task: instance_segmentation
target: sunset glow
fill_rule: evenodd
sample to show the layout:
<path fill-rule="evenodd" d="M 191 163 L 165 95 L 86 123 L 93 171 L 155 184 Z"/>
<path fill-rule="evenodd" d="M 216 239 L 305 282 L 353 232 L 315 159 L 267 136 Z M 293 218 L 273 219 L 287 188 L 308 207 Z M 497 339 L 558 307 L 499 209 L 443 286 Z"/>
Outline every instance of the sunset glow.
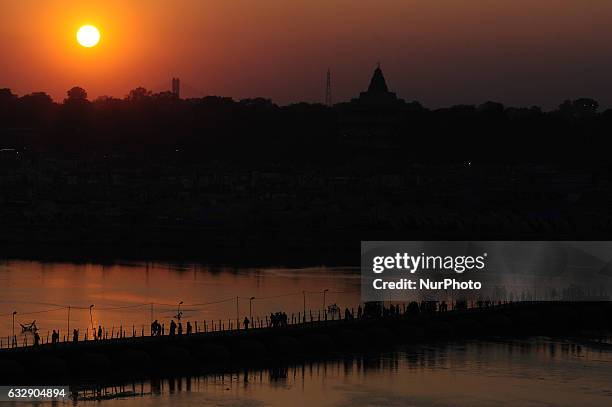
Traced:
<path fill-rule="evenodd" d="M 612 0 L 230 0 L 0 0 L 0 401 L 87 407 L 169 407 L 205 405 L 342 407 L 403 406 L 569 406 L 612 407 L 612 177 L 608 145 L 612 128 Z"/>
<path fill-rule="evenodd" d="M 94 26 L 90 25 L 84 25 L 78 30 L 77 35 L 77 40 L 81 46 L 89 48 L 96 46 L 100 40 L 100 33 L 98 29 Z"/>
<path fill-rule="evenodd" d="M 281 104 L 303 101 L 319 101 L 324 90 L 326 70 L 332 68 L 334 101 L 348 101 L 369 81 L 374 66 L 380 61 L 395 92 L 402 97 L 436 107 L 493 100 L 513 105 L 535 104 L 553 108 L 567 95 L 579 97 L 585 89 L 604 106 L 612 106 L 608 74 L 612 68 L 606 41 L 611 35 L 612 2 L 601 1 L 583 2 L 557 0 L 554 14 L 540 2 L 502 0 L 498 2 L 479 0 L 468 2 L 441 0 L 436 2 L 353 0 L 283 2 L 279 0 L 260 2 L 247 1 L 175 0 L 172 4 L 159 0 L 129 2 L 114 0 L 78 2 L 67 0 L 44 1 L 23 0 L 16 2 L 4 1 L 0 15 L 0 49 L 4 57 L 1 82 L 19 96 L 42 90 L 58 101 L 63 100 L 66 91 L 77 83 L 86 89 L 91 100 L 104 95 L 123 97 L 134 87 L 141 86 L 156 92 L 169 89 L 171 77 L 178 76 L 191 90 L 184 89 L 183 96 L 198 97 L 208 94 L 227 95 L 238 99 L 264 95 Z M 101 36 L 96 46 L 86 47 L 77 42 L 76 33 L 86 23 L 97 27 Z M 528 84 L 522 78 L 532 78 L 539 86 Z"/>

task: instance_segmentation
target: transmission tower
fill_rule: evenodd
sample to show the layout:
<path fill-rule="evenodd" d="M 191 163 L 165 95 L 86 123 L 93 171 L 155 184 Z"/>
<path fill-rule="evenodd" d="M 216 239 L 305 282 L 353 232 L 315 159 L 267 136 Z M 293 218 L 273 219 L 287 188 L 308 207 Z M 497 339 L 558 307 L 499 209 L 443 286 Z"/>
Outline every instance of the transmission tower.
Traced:
<path fill-rule="evenodd" d="M 330 107 L 332 106 L 332 98 L 331 77 L 331 73 L 329 67 L 327 71 L 326 83 L 325 104 L 326 105 Z"/>

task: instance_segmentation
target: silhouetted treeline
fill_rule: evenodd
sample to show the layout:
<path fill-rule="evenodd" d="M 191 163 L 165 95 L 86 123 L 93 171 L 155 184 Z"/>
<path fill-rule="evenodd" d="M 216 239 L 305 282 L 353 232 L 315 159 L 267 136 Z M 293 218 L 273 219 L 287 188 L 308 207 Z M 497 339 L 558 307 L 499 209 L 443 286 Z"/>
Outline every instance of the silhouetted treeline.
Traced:
<path fill-rule="evenodd" d="M 183 150 L 193 158 L 209 157 L 251 159 L 272 159 L 276 161 L 333 160 L 359 150 L 366 156 L 379 154 L 383 161 L 391 155 L 414 159 L 463 161 L 474 159 L 496 161 L 501 159 L 515 161 L 523 160 L 586 159 L 602 154 L 612 127 L 612 109 L 600 112 L 597 101 L 587 98 L 563 102 L 556 111 L 546 112 L 537 107 L 522 108 L 506 107 L 499 103 L 487 102 L 478 106 L 464 105 L 432 110 L 415 102 L 387 107 L 358 106 L 353 102 L 337 104 L 332 108 L 319 104 L 302 103 L 279 107 L 268 99 L 258 98 L 235 101 L 230 98 L 213 96 L 195 99 L 180 99 L 171 92 L 153 93 L 143 88 L 133 89 L 125 98 L 101 97 L 90 102 L 84 89 L 77 87 L 68 90 L 66 100 L 57 104 L 46 93 L 34 93 L 19 97 L 7 89 L 0 89 L 0 148 L 29 148 L 37 151 L 71 153 L 149 152 Z"/>
<path fill-rule="evenodd" d="M 564 102 L 554 111 L 544 112 L 539 108 L 510 108 L 494 102 L 433 110 L 390 97 L 388 104 L 363 103 L 377 98 L 364 97 L 330 107 L 303 103 L 280 107 L 263 98 L 236 101 L 221 97 L 180 99 L 170 92 L 155 94 L 139 87 L 122 99 L 102 97 L 89 102 L 86 91 L 75 86 L 62 103 L 57 103 L 41 92 L 20 97 L 0 89 L 0 256 L 31 256 L 164 257 L 217 259 L 221 262 L 277 262 L 284 253 L 289 261 L 311 264 L 352 262 L 361 240 L 452 239 L 608 240 L 612 230 L 612 170 L 607 158 L 607 141 L 612 129 L 612 111 L 599 112 L 597 102 L 586 98 Z"/>

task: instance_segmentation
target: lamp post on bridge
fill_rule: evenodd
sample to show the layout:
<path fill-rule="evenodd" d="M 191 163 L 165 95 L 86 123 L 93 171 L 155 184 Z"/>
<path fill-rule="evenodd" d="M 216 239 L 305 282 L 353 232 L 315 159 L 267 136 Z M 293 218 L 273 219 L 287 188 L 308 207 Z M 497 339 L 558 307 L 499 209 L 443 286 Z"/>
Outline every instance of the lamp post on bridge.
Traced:
<path fill-rule="evenodd" d="M 323 308 L 324 312 L 326 308 L 326 292 L 330 291 L 328 290 L 330 289 L 324 289 L 323 292 Z"/>
<path fill-rule="evenodd" d="M 179 321 L 181 320 L 182 314 L 180 309 L 182 304 L 183 304 L 183 301 L 180 301 L 178 304 L 177 315 L 178 316 L 176 316 Z"/>
<path fill-rule="evenodd" d="M 13 343 L 13 347 L 16 343 L 15 328 L 15 316 L 17 313 L 17 311 L 13 311 L 12 316 L 12 327 Z"/>
<path fill-rule="evenodd" d="M 94 304 L 91 304 L 89 307 L 90 318 L 90 322 L 92 330 L 92 335 L 95 339 L 96 334 L 95 329 L 93 323 L 92 310 L 94 306 Z"/>
<path fill-rule="evenodd" d="M 250 319 L 251 325 L 253 321 L 252 310 L 252 301 L 256 298 L 254 297 L 250 297 L 249 302 L 249 311 Z"/>

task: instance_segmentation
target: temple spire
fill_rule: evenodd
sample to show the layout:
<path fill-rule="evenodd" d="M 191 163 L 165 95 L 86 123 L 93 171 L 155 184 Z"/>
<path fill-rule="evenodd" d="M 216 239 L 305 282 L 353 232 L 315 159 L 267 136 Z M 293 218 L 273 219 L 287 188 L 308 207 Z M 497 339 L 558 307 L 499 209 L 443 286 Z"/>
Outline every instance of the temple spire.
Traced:
<path fill-rule="evenodd" d="M 358 98 L 352 99 L 352 103 L 368 106 L 396 106 L 404 104 L 404 100 L 397 97 L 395 93 L 389 91 L 384 75 L 381 68 L 381 63 L 377 62 L 376 67 L 370 81 L 368 88 L 365 92 L 361 92 Z"/>
<path fill-rule="evenodd" d="M 388 93 L 389 91 L 384 76 L 380 67 L 380 63 L 378 63 L 370 82 L 368 89 L 368 93 Z"/>

